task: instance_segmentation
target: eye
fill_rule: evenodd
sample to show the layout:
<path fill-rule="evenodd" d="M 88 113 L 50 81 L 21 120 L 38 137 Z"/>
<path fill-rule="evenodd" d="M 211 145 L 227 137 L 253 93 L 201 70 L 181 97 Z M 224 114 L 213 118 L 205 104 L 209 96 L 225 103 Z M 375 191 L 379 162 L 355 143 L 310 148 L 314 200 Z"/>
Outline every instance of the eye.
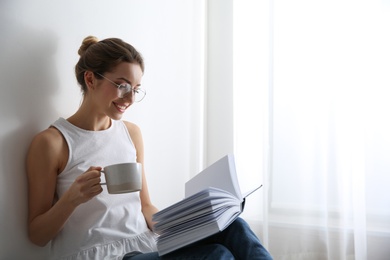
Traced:
<path fill-rule="evenodd" d="M 119 85 L 119 89 L 123 90 L 123 89 L 128 91 L 130 88 L 131 90 L 131 88 L 130 84 L 124 83 L 123 83 Z"/>

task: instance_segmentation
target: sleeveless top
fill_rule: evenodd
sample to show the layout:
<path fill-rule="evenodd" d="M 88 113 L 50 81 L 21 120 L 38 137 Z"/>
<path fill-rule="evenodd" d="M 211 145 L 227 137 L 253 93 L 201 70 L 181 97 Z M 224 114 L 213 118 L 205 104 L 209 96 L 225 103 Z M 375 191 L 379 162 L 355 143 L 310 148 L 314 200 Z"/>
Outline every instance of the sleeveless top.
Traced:
<path fill-rule="evenodd" d="M 131 251 L 152 252 L 157 250 L 155 241 L 156 235 L 148 229 L 147 224 L 141 210 L 139 192 L 120 194 L 109 194 L 105 185 L 103 185 L 103 192 L 93 198 L 89 201 L 78 206 L 69 218 L 60 232 L 51 242 L 51 254 L 53 259 L 122 259 L 123 255 Z M 66 140 L 69 150 L 69 158 L 64 170 L 58 175 L 56 191 L 59 198 L 64 194 L 79 175 L 84 173 L 91 166 L 99 166 L 103 167 L 113 164 L 136 161 L 136 151 L 128 131 L 123 121 L 111 120 L 111 127 L 102 131 L 89 131 L 76 127 L 63 118 L 59 118 L 52 126 L 58 129 Z M 100 179 L 105 182 L 104 173 Z"/>

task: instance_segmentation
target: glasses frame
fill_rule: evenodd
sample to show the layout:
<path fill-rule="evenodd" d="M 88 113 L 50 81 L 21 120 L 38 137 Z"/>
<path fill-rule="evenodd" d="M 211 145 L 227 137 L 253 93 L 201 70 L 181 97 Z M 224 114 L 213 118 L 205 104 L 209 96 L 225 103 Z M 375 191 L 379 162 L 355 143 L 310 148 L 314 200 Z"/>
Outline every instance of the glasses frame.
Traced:
<path fill-rule="evenodd" d="M 134 102 L 140 102 L 144 99 L 146 95 L 146 91 L 144 89 L 140 88 L 133 88 L 131 84 L 127 83 L 124 83 L 118 84 L 101 74 L 97 72 L 95 72 L 95 73 L 108 81 L 117 87 L 118 91 L 119 89 L 118 96 L 120 98 L 124 98 L 128 93 L 133 92 L 133 98 L 134 96 L 135 97 L 137 93 L 143 93 L 143 97 L 139 100 L 138 101 L 134 98 Z M 125 92 L 123 91 L 124 89 L 125 91 Z"/>

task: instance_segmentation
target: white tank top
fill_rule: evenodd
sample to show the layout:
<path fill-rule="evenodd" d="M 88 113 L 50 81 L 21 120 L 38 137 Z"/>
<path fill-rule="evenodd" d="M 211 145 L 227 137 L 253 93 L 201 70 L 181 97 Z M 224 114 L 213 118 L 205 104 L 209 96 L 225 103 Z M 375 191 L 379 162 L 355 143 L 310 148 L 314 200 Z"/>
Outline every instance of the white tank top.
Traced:
<path fill-rule="evenodd" d="M 103 185 L 103 192 L 89 201 L 78 206 L 69 218 L 60 232 L 51 242 L 52 259 L 122 259 L 123 255 L 132 251 L 150 252 L 156 251 L 155 234 L 148 229 L 145 219 L 141 211 L 139 192 L 112 195 L 107 192 L 107 188 Z M 102 131 L 89 131 L 76 127 L 63 118 L 60 118 L 52 125 L 62 133 L 69 147 L 69 158 L 64 170 L 58 175 L 56 189 L 58 197 L 61 197 L 79 175 L 83 173 L 91 166 L 99 166 L 104 167 L 112 164 L 136 161 L 136 150 L 126 127 L 122 121 L 112 120 L 110 128 Z M 103 173 L 101 182 L 105 182 Z"/>

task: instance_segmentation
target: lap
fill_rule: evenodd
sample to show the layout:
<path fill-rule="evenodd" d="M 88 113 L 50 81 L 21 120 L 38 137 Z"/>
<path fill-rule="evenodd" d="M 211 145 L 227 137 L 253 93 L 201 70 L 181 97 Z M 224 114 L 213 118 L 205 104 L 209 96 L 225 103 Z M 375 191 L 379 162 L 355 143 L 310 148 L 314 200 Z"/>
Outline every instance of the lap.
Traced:
<path fill-rule="evenodd" d="M 166 255 L 160 257 L 157 252 L 147 253 L 142 254 L 142 253 L 138 254 L 133 252 L 128 254 L 124 256 L 123 260 L 146 260 L 169 259 L 185 259 L 204 260 L 227 259 L 234 259 L 233 255 L 227 248 L 222 245 L 218 244 L 207 244 L 205 245 L 199 245 L 187 247 L 180 249 Z"/>
<path fill-rule="evenodd" d="M 123 259 L 140 260 L 167 259 L 234 259 L 235 257 L 239 259 L 273 259 L 269 253 L 263 246 L 258 238 L 250 228 L 246 221 L 238 217 L 230 226 L 223 231 L 206 238 L 191 245 L 160 257 L 157 252 L 141 254 L 129 257 Z"/>

